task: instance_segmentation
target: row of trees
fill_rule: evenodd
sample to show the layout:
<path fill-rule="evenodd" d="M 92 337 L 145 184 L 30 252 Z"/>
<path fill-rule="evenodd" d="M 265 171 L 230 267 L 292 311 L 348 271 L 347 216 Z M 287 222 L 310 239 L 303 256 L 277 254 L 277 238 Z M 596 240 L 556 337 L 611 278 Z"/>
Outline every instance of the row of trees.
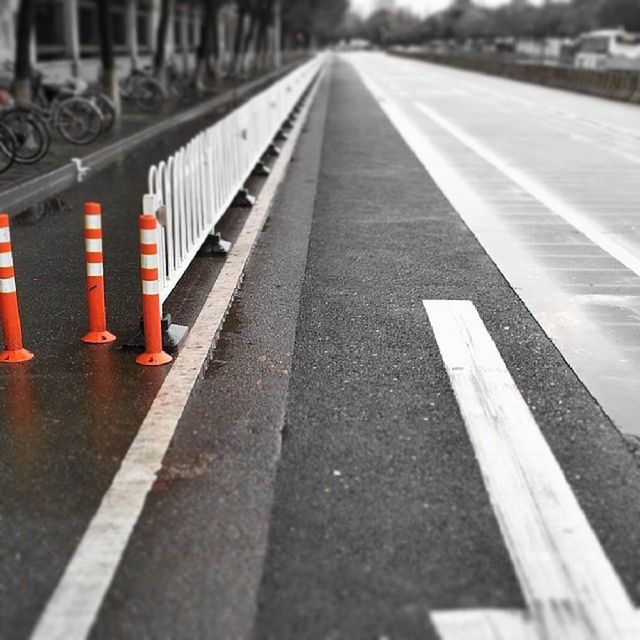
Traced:
<path fill-rule="evenodd" d="M 295 37 L 300 44 L 305 45 L 324 44 L 335 41 L 340 34 L 340 29 L 343 24 L 349 8 L 349 0 L 283 0 L 283 32 Z"/>
<path fill-rule="evenodd" d="M 519 38 L 569 37 L 598 28 L 614 28 L 623 27 L 631 31 L 640 31 L 640 0 L 572 0 L 568 2 L 549 1 L 537 6 L 524 1 L 506 4 L 493 9 L 476 5 L 472 0 L 455 0 L 448 9 L 423 20 L 410 13 L 381 11 L 375 13 L 364 21 L 351 17 L 343 36 L 348 37 L 363 37 L 381 46 L 392 44 L 416 44 L 435 39 L 454 39 L 460 41 L 470 38 L 492 38 L 509 36 Z"/>
<path fill-rule="evenodd" d="M 214 81 L 221 76 L 220 49 L 218 45 L 219 23 L 221 10 L 228 5 L 234 5 L 236 14 L 235 27 L 232 37 L 232 61 L 227 72 L 231 75 L 237 75 L 244 71 L 246 56 L 252 50 L 256 67 L 264 68 L 270 47 L 269 37 L 270 29 L 274 26 L 278 41 L 274 49 L 305 47 L 331 39 L 342 22 L 348 6 L 348 0 L 197 0 L 201 5 L 202 18 L 193 81 L 198 89 L 203 89 L 207 75 Z M 31 98 L 30 36 L 34 19 L 35 0 L 21 0 L 16 23 L 16 45 L 14 90 L 17 102 L 27 105 Z M 120 108 L 110 16 L 112 0 L 97 0 L 102 76 L 106 91 Z M 161 0 L 159 18 L 155 38 L 153 62 L 153 75 L 162 83 L 166 83 L 167 59 L 166 51 L 172 0 Z M 274 52 L 275 64 L 279 59 L 279 53 Z"/>

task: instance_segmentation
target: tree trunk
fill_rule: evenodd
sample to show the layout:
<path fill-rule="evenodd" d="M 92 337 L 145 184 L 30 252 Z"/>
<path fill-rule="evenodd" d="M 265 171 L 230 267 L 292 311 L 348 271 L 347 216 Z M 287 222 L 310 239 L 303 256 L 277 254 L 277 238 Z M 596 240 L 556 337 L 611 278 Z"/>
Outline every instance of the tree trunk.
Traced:
<path fill-rule="evenodd" d="M 267 59 L 268 41 L 267 34 L 273 8 L 273 4 L 272 0 L 267 0 L 266 5 L 261 11 L 258 18 L 257 34 L 256 39 L 256 53 L 255 68 L 260 71 L 264 70 L 267 65 Z"/>
<path fill-rule="evenodd" d="M 232 65 L 233 75 L 237 75 L 240 63 L 242 41 L 246 12 L 243 6 L 238 11 L 235 36 L 234 40 L 233 59 Z"/>
<path fill-rule="evenodd" d="M 282 9 L 280 0 L 274 0 L 273 12 L 274 30 L 274 57 L 273 59 L 275 68 L 280 68 L 282 64 L 283 33 L 282 24 Z"/>
<path fill-rule="evenodd" d="M 249 56 L 251 45 L 254 39 L 257 21 L 255 13 L 251 12 L 249 15 L 249 27 L 246 34 L 242 49 L 242 53 L 241 74 L 244 75 L 248 70 Z"/>
<path fill-rule="evenodd" d="M 222 69 L 222 54 L 220 45 L 219 22 L 219 6 L 215 5 L 211 20 L 211 30 L 212 51 L 214 63 L 213 67 L 214 73 L 214 78 L 218 79 L 222 77 L 223 70 Z"/>
<path fill-rule="evenodd" d="M 100 53 L 102 66 L 103 84 L 106 93 L 113 102 L 116 113 L 116 118 L 119 118 L 121 113 L 121 103 L 113 50 L 113 43 L 112 26 L 110 18 L 110 0 L 98 0 L 97 6 L 98 10 L 98 19 L 100 46 Z"/>
<path fill-rule="evenodd" d="M 211 46 L 211 20 L 213 12 L 213 6 L 214 0 L 202 0 L 203 4 L 203 18 L 200 27 L 200 40 L 196 55 L 196 61 L 195 82 L 196 88 L 200 91 L 204 90 L 205 86 L 205 79 L 207 68 L 207 60 Z"/>
<path fill-rule="evenodd" d="M 14 97 L 17 104 L 27 106 L 31 104 L 31 73 L 30 44 L 31 34 L 34 18 L 34 0 L 21 0 L 16 23 L 16 44 L 15 61 L 14 84 L 13 88 L 14 92 Z"/>
<path fill-rule="evenodd" d="M 264 47 L 266 39 L 266 25 L 264 19 L 260 19 L 256 37 L 256 47 L 255 45 L 256 54 L 254 62 L 254 70 L 259 71 L 263 69 L 264 65 L 263 61 L 264 57 Z"/>
<path fill-rule="evenodd" d="M 158 25 L 156 37 L 156 46 L 153 63 L 153 68 L 154 76 L 165 88 L 166 82 L 166 43 L 168 31 L 170 7 L 170 0 L 162 0 L 160 19 Z"/>

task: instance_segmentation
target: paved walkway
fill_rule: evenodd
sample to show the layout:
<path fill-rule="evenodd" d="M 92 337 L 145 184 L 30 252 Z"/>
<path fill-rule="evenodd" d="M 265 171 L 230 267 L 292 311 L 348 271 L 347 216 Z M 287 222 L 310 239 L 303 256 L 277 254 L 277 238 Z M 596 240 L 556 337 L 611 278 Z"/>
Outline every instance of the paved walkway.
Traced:
<path fill-rule="evenodd" d="M 157 114 L 131 111 L 127 102 L 123 102 L 124 111 L 121 121 L 110 131 L 103 134 L 91 145 L 75 145 L 66 141 L 54 131 L 50 150 L 40 162 L 32 165 L 21 165 L 16 163 L 7 171 L 0 175 L 0 207 L 13 215 L 31 207 L 41 211 L 43 202 L 62 190 L 78 182 L 78 170 L 71 158 L 80 159 L 84 176 L 101 171 L 120 157 L 137 152 L 158 138 L 191 121 L 198 121 L 203 117 L 226 112 L 260 89 L 306 57 L 303 53 L 293 58 L 283 69 L 241 79 L 226 79 L 219 82 L 201 96 L 182 102 L 172 99 L 168 100 Z"/>

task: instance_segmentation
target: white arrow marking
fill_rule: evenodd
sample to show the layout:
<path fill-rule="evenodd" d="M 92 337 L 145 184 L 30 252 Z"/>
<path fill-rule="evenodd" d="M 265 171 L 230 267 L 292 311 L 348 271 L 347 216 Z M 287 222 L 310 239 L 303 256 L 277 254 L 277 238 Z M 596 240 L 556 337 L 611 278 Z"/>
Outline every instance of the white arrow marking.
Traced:
<path fill-rule="evenodd" d="M 527 607 L 526 612 L 491 610 L 433 612 L 432 620 L 444 640 L 629 640 L 640 638 L 640 618 L 577 501 L 561 469 L 512 378 L 473 304 L 469 301 L 423 301 L 480 467 L 493 508 L 518 578 Z"/>

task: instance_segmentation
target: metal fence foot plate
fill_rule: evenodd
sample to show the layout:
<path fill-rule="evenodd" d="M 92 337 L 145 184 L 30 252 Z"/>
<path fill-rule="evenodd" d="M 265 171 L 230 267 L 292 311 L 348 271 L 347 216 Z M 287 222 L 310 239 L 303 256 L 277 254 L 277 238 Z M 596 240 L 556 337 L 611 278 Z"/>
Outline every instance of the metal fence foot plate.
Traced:
<path fill-rule="evenodd" d="M 186 338 L 189 332 L 189 327 L 187 326 L 172 324 L 170 314 L 165 314 L 162 320 L 162 342 L 163 350 L 172 353 L 177 352 Z M 139 331 L 123 345 L 123 349 L 130 350 L 143 350 L 145 347 L 144 326 L 141 318 Z"/>
<path fill-rule="evenodd" d="M 247 189 L 240 189 L 234 199 L 232 203 L 232 207 L 251 207 L 255 204 L 256 198 L 250 194 Z"/>
<path fill-rule="evenodd" d="M 252 176 L 257 177 L 268 177 L 270 174 L 270 168 L 266 164 L 262 162 L 258 162 L 255 167 L 252 173 Z"/>

